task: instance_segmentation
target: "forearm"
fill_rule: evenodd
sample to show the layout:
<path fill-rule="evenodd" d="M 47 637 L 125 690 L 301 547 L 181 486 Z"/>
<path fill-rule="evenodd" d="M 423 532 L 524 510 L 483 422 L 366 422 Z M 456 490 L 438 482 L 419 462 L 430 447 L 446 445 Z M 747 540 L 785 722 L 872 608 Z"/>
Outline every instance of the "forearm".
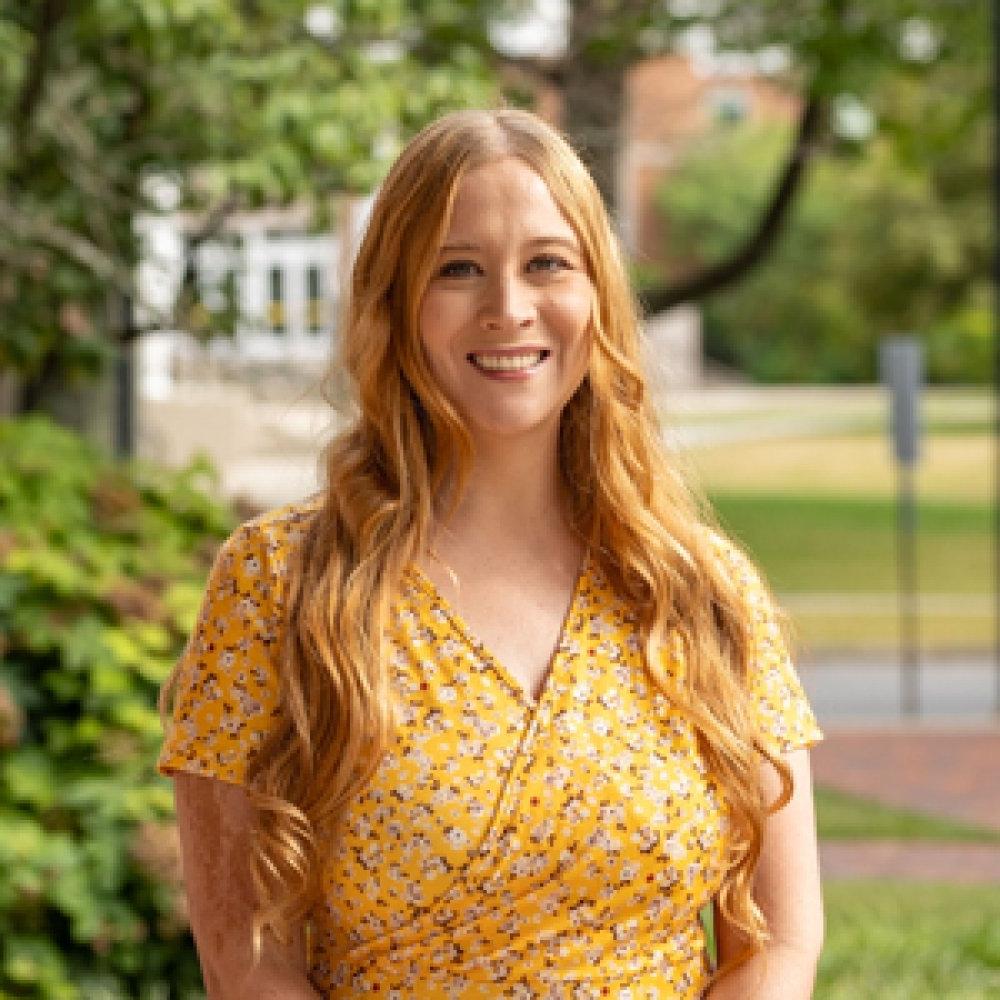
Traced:
<path fill-rule="evenodd" d="M 813 951 L 773 941 L 769 946 L 720 980 L 707 994 L 705 1000 L 809 1000 L 812 996 L 818 955 Z"/>

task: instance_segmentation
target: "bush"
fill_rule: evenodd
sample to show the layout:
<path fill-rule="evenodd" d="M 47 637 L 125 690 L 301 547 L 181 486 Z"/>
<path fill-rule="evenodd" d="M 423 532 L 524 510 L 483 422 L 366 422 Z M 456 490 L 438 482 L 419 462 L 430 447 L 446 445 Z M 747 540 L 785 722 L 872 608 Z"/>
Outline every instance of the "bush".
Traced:
<path fill-rule="evenodd" d="M 158 688 L 178 655 L 196 615 L 205 577 L 218 541 L 232 527 L 232 515 L 208 495 L 212 471 L 201 461 L 180 472 L 104 460 L 78 437 L 39 418 L 0 422 L 0 757 L 0 996 L 51 1000 L 197 997 L 201 980 L 183 909 L 170 784 L 153 771 L 162 731 L 155 705 Z"/>

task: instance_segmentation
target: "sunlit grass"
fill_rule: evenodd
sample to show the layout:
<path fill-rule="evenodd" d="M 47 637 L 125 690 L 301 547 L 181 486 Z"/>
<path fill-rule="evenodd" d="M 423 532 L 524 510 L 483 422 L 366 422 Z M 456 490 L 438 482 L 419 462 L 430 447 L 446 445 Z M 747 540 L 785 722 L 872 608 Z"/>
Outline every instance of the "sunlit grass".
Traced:
<path fill-rule="evenodd" d="M 765 568 L 772 587 L 779 592 L 892 592 L 896 586 L 896 510 L 891 500 L 809 495 L 715 493 L 712 498 L 724 526 L 747 547 Z M 917 561 L 922 592 L 981 594 L 991 591 L 991 512 L 986 505 L 923 503 L 919 507 Z"/>
<path fill-rule="evenodd" d="M 728 409 L 707 405 L 703 412 L 692 408 L 692 417 L 715 416 L 723 435 L 748 430 L 757 420 L 772 425 L 759 438 L 689 447 L 678 456 L 696 482 L 708 491 L 724 527 L 749 550 L 784 603 L 805 652 L 838 649 L 890 650 L 898 643 L 899 615 L 892 596 L 897 590 L 897 476 L 886 431 L 887 405 L 883 390 L 871 386 L 841 393 L 779 390 L 771 394 L 738 391 L 731 395 Z M 979 650 L 990 646 L 995 635 L 993 514 L 994 454 L 989 393 L 978 390 L 931 390 L 925 395 L 923 448 L 916 475 L 918 590 L 928 598 L 921 607 L 920 642 L 925 649 Z M 678 407 L 675 425 L 698 428 Z"/>
<path fill-rule="evenodd" d="M 885 434 L 833 434 L 734 442 L 691 448 L 685 457 L 696 478 L 709 491 L 719 493 L 812 494 L 831 497 L 891 498 L 896 496 L 897 472 Z M 979 505 L 988 503 L 993 488 L 992 441 L 985 427 L 970 432 L 967 425 L 945 425 L 925 438 L 923 452 L 916 468 L 916 493 L 922 500 Z"/>
<path fill-rule="evenodd" d="M 967 841 L 1000 843 L 1000 831 L 972 826 L 946 818 L 889 806 L 837 790 L 820 787 L 815 790 L 818 832 L 821 839 L 856 840 L 888 838 L 911 840 Z"/>
<path fill-rule="evenodd" d="M 825 885 L 827 931 L 814 1000 L 986 1000 L 1000 996 L 1000 893 L 995 885 L 982 886 L 840 881 Z"/>
<path fill-rule="evenodd" d="M 893 596 L 897 589 L 896 510 L 890 499 L 774 494 L 717 494 L 712 497 L 722 524 L 757 559 L 774 591 L 783 598 L 795 633 L 806 651 L 825 649 L 890 649 L 897 641 L 899 619 Z M 924 502 L 918 512 L 917 555 L 919 590 L 926 598 L 919 626 L 920 642 L 925 649 L 973 650 L 988 647 L 994 635 L 994 607 L 992 601 L 992 513 L 986 505 L 953 504 Z"/>

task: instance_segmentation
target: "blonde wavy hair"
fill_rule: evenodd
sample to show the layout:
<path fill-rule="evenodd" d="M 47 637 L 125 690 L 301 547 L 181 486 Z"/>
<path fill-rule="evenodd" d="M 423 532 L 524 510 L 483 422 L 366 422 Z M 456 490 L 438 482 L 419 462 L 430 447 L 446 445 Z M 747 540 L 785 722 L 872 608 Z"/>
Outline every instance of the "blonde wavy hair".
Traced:
<path fill-rule="evenodd" d="M 289 571 L 281 682 L 282 721 L 252 765 L 254 868 L 260 903 L 255 922 L 257 945 L 265 927 L 282 939 L 305 918 L 317 891 L 320 839 L 335 835 L 347 806 L 371 778 L 394 736 L 394 698 L 384 645 L 384 625 L 401 574 L 427 545 L 435 500 L 446 482 L 458 484 L 452 500 L 460 496 L 473 456 L 472 440 L 458 413 L 437 386 L 419 344 L 417 316 L 460 181 L 469 170 L 503 157 L 516 156 L 540 175 L 580 242 L 595 290 L 589 373 L 562 413 L 558 456 L 570 500 L 571 528 L 589 545 L 613 586 L 637 611 L 649 674 L 687 714 L 697 731 L 702 752 L 730 804 L 734 835 L 719 906 L 748 942 L 744 957 L 763 945 L 768 930 L 750 892 L 767 813 L 788 800 L 792 782 L 786 765 L 767 756 L 757 740 L 744 679 L 751 646 L 749 612 L 721 565 L 702 509 L 667 456 L 641 367 L 639 317 L 623 259 L 598 191 L 578 156 L 557 132 L 530 113 L 514 110 L 449 113 L 420 132 L 402 152 L 380 189 L 355 262 L 338 363 L 353 387 L 357 412 L 352 424 L 326 447 L 326 491 Z M 778 804 L 764 803 L 758 774 L 762 753 L 780 771 L 784 788 Z M 670 669 L 671 657 L 680 655 L 685 665 L 680 681 Z"/>

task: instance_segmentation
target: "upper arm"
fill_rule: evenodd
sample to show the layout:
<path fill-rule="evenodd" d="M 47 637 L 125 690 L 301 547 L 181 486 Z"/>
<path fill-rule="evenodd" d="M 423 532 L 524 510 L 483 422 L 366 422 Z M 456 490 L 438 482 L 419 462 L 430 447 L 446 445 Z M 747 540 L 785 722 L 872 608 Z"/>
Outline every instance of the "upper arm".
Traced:
<path fill-rule="evenodd" d="M 183 771 L 245 785 L 251 759 L 278 723 L 281 710 L 277 651 L 283 630 L 283 616 L 275 597 L 277 579 L 269 561 L 267 540 L 260 526 L 250 522 L 236 531 L 222 546 L 207 581 L 201 607 L 188 644 L 165 689 L 173 694 L 172 716 L 158 762 L 160 772 L 173 776 Z"/>
<path fill-rule="evenodd" d="M 784 754 L 783 759 L 790 769 L 793 781 L 793 793 L 788 803 L 765 819 L 761 852 L 754 880 L 754 898 L 765 916 L 771 940 L 811 956 L 818 956 L 823 936 L 823 913 L 817 839 L 808 748 L 799 748 Z M 716 906 L 716 929 L 720 961 L 724 961 L 741 950 L 742 941 L 727 924 Z M 767 802 L 775 801 L 781 790 L 780 778 L 772 766 L 764 761 L 762 765 L 762 784 Z"/>
<path fill-rule="evenodd" d="M 823 934 L 823 916 L 811 772 L 808 748 L 823 737 L 786 647 L 778 613 L 764 583 L 751 561 L 730 542 L 719 539 L 720 553 L 743 602 L 751 634 L 746 671 L 746 684 L 750 710 L 755 720 L 755 737 L 760 747 L 789 766 L 793 785 L 791 800 L 765 819 L 761 852 L 753 885 L 754 898 L 764 914 L 772 941 L 814 958 L 818 954 Z M 716 923 L 720 957 L 723 961 L 742 950 L 742 941 L 727 925 L 716 907 Z M 761 754 L 760 779 L 765 803 L 777 801 L 783 789 L 779 774 Z"/>
<path fill-rule="evenodd" d="M 823 914 L 816 828 L 809 751 L 802 747 L 783 756 L 791 771 L 793 782 L 793 793 L 790 802 L 766 819 L 761 853 L 754 884 L 755 897 L 767 919 L 772 939 L 810 951 L 818 951 L 823 937 Z M 772 802 L 780 790 L 780 781 L 772 766 L 765 764 L 764 796 Z"/>
<path fill-rule="evenodd" d="M 194 933 L 209 1000 L 246 995 L 241 986 L 253 972 L 252 924 L 255 896 L 252 874 L 250 833 L 254 811 L 245 788 L 211 778 L 179 773 L 174 779 L 183 868 L 190 922 Z M 304 948 L 301 936 L 284 948 L 267 936 L 261 966 L 265 969 L 288 975 L 306 985 Z"/>
<path fill-rule="evenodd" d="M 252 830 L 256 814 L 245 786 L 252 758 L 280 720 L 280 690 L 277 655 L 283 624 L 276 573 L 270 555 L 273 540 L 256 521 L 239 528 L 222 546 L 211 571 L 194 631 L 175 673 L 176 686 L 172 715 L 157 767 L 173 778 L 189 914 L 210 1000 L 252 996 L 259 1000 L 316 1000 L 306 977 L 304 947 L 300 939 L 283 948 L 266 935 L 260 963 L 253 963 L 253 917 L 256 899 L 252 873 Z"/>

